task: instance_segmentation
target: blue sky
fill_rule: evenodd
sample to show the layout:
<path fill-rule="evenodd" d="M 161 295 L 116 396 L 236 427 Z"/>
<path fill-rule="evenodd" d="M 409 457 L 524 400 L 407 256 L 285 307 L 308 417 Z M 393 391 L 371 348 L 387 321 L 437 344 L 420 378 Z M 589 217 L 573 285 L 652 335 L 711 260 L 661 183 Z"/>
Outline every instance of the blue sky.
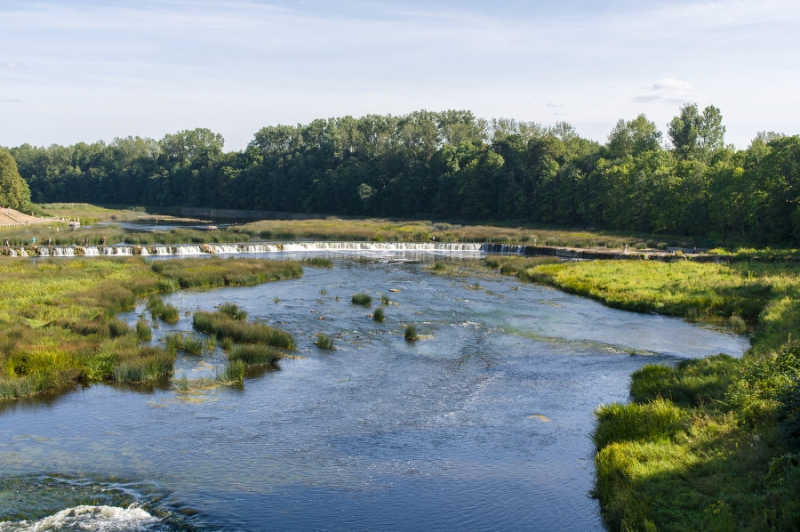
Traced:
<path fill-rule="evenodd" d="M 728 130 L 727 141 L 744 148 L 759 130 L 800 133 L 800 3 L 795 0 L 637 1 L 470 1 L 438 0 L 424 2 L 228 1 L 47 2 L 4 0 L 0 3 L 0 145 L 71 143 L 134 135 L 156 137 L 187 128 L 207 127 L 224 135 L 227 149 L 242 149 L 260 127 L 270 124 L 308 122 L 314 118 L 375 113 L 401 114 L 415 110 L 469 109 L 484 118 L 505 117 L 551 124 L 562 119 L 573 124 L 583 136 L 603 141 L 618 118 L 630 119 L 643 112 L 663 129 L 684 101 L 720 107 Z"/>

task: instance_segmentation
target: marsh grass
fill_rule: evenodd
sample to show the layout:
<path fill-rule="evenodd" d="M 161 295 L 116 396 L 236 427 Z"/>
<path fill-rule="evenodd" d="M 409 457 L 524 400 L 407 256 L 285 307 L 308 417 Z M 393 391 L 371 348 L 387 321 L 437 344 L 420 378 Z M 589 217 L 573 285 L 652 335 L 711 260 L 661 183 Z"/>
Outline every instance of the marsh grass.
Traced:
<path fill-rule="evenodd" d="M 152 336 L 152 331 L 146 320 L 141 319 L 136 322 L 136 332 L 137 336 L 140 341 L 147 341 L 151 340 Z"/>
<path fill-rule="evenodd" d="M 174 306 L 170 304 L 165 304 L 161 298 L 157 296 L 151 296 L 148 300 L 147 307 L 154 321 L 159 318 L 169 324 L 175 324 L 179 321 L 180 315 L 178 309 Z"/>
<path fill-rule="evenodd" d="M 78 383 L 87 384 L 100 381 L 144 382 L 163 378 L 171 374 L 174 355 L 163 349 L 140 348 L 138 343 L 153 335 L 144 319 L 137 323 L 136 334 L 113 316 L 119 312 L 133 310 L 137 301 L 160 292 L 167 280 L 174 289 L 179 283 L 164 276 L 180 277 L 180 269 L 197 270 L 206 259 L 163 260 L 162 276 L 141 258 L 95 257 L 90 259 L 76 258 L 72 260 L 44 259 L 35 262 L 10 258 L 0 258 L 0 292 L 3 296 L 0 306 L 0 400 L 68 389 Z M 148 301 L 148 311 L 156 316 L 152 323 L 156 326 L 168 307 L 157 295 Z M 299 273 L 299 267 L 282 261 L 278 266 L 269 266 L 269 270 Z M 221 260 L 214 268 L 231 265 L 233 273 L 242 273 L 237 261 Z"/>
<path fill-rule="evenodd" d="M 302 269 L 296 261 L 282 261 L 230 258 L 209 258 L 203 260 L 180 264 L 181 260 L 155 261 L 152 265 L 153 271 L 169 280 L 175 281 L 180 288 L 210 288 L 228 286 L 248 286 L 270 281 L 297 278 L 302 275 Z"/>
<path fill-rule="evenodd" d="M 218 311 L 226 315 L 232 319 L 239 320 L 246 320 L 247 316 L 247 312 L 239 308 L 236 304 L 230 303 L 224 303 L 218 307 Z"/>
<path fill-rule="evenodd" d="M 412 324 L 407 324 L 404 331 L 404 336 L 405 340 L 410 341 L 416 341 L 419 339 L 416 326 Z"/>
<path fill-rule="evenodd" d="M 303 260 L 303 263 L 307 264 L 312 267 L 323 268 L 333 268 L 333 263 L 330 259 L 319 257 L 312 257 Z"/>
<path fill-rule="evenodd" d="M 367 307 L 371 305 L 372 301 L 372 297 L 367 294 L 363 293 L 357 293 L 352 296 L 351 303 Z"/>
<path fill-rule="evenodd" d="M 382 305 L 390 305 L 391 303 L 391 301 L 389 297 L 385 294 L 384 293 L 381 297 L 381 301 Z"/>
<path fill-rule="evenodd" d="M 215 379 L 221 383 L 242 383 L 247 366 L 242 360 L 232 360 L 227 363 L 222 370 L 217 372 Z"/>
<path fill-rule="evenodd" d="M 274 328 L 262 323 L 252 323 L 235 319 L 222 312 L 208 312 L 198 311 L 193 314 L 193 325 L 196 330 L 214 335 L 221 340 L 229 339 L 233 342 L 242 343 L 259 343 L 287 349 L 294 349 L 296 345 L 292 336 L 287 332 Z"/>
<path fill-rule="evenodd" d="M 229 361 L 241 361 L 245 363 L 247 367 L 253 367 L 269 365 L 273 365 L 282 358 L 282 353 L 277 349 L 271 346 L 262 344 L 257 344 L 253 345 L 242 345 L 234 347 L 229 355 Z"/>
<path fill-rule="evenodd" d="M 328 335 L 322 333 L 318 333 L 316 338 L 315 345 L 321 349 L 331 350 L 334 349 L 334 338 Z"/>
<path fill-rule="evenodd" d="M 385 318 L 384 310 L 383 307 L 377 307 L 373 313 L 373 320 L 377 322 L 384 322 Z"/>

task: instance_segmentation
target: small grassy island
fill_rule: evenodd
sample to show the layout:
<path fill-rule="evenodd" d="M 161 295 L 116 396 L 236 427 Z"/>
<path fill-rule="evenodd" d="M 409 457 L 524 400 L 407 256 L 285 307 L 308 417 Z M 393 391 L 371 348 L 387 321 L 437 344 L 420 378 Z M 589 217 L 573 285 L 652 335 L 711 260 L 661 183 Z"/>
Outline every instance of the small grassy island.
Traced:
<path fill-rule="evenodd" d="M 132 309 L 137 301 L 150 295 L 182 289 L 205 289 L 223 286 L 246 286 L 274 280 L 297 278 L 303 274 L 299 263 L 288 261 L 260 261 L 249 259 L 191 259 L 158 261 L 151 265 L 141 258 L 111 259 L 98 257 L 90 259 L 28 261 L 0 257 L 0 400 L 58 391 L 75 385 L 101 381 L 140 382 L 157 380 L 172 375 L 175 350 L 139 346 L 139 339 L 149 339 L 150 331 L 146 324 L 137 325 L 135 330 L 113 317 L 116 313 Z M 177 312 L 162 304 L 148 304 L 152 314 L 166 321 Z"/>
<path fill-rule="evenodd" d="M 597 448 L 595 496 L 600 500 L 607 525 L 612 531 L 800 530 L 800 345 L 794 339 L 800 330 L 800 279 L 795 265 L 784 263 L 699 264 L 690 262 L 609 261 L 554 263 L 546 258 L 500 258 L 487 259 L 487 265 L 510 275 L 602 301 L 611 307 L 669 315 L 753 331 L 752 347 L 740 361 L 725 355 L 681 362 L 674 367 L 655 364 L 644 366 L 631 377 L 631 403 L 600 406 L 596 412 L 598 423 L 593 437 Z"/>

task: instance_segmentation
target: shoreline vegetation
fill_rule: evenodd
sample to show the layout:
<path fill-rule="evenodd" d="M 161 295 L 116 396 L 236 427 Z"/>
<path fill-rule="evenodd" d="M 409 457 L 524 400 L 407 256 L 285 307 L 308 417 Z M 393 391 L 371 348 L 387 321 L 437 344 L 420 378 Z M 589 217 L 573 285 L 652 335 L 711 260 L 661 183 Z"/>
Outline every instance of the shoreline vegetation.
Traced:
<path fill-rule="evenodd" d="M 98 258 L 92 259 L 20 261 L 2 258 L 0 262 L 0 355 L 0 400 L 57 392 L 77 385 L 98 382 L 148 382 L 166 378 L 172 374 L 177 343 L 173 341 L 168 349 L 140 345 L 138 340 L 150 338 L 151 331 L 148 323 L 140 323 L 133 329 L 114 317 L 117 313 L 132 310 L 137 303 L 152 295 L 148 307 L 154 320 L 177 321 L 177 309 L 163 303 L 157 295 L 184 289 L 207 289 L 223 286 L 248 286 L 270 281 L 300 277 L 303 272 L 299 263 L 291 261 L 262 261 L 250 259 L 185 259 L 160 261 L 150 264 L 140 258 Z M 185 341 L 179 347 L 184 350 L 188 347 Z M 188 349 L 196 352 L 197 346 Z"/>
<path fill-rule="evenodd" d="M 763 531 L 800 529 L 800 342 L 800 280 L 792 264 L 713 264 L 616 261 L 554 263 L 546 258 L 490 257 L 485 266 L 524 281 L 538 283 L 597 300 L 615 308 L 684 317 L 689 320 L 726 325 L 742 332 L 744 326 L 752 332 L 750 349 L 741 360 L 723 354 L 699 360 L 685 360 L 672 367 L 659 364 L 646 365 L 631 376 L 631 403 L 603 405 L 596 410 L 597 424 L 593 437 L 597 449 L 595 495 L 600 501 L 605 522 L 611 531 Z"/>

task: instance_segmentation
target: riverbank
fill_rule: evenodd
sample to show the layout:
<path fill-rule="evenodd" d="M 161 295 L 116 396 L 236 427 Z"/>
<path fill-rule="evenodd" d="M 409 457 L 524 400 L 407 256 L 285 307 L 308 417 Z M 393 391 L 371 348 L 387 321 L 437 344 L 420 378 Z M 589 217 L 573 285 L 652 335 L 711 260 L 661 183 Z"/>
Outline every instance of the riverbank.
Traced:
<path fill-rule="evenodd" d="M 174 351 L 140 346 L 136 331 L 114 318 L 115 313 L 132 309 L 136 301 L 152 294 L 191 288 L 204 289 L 220 286 L 247 286 L 274 280 L 300 277 L 303 273 L 299 263 L 290 261 L 258 261 L 246 259 L 226 259 L 163 261 L 151 265 L 139 258 L 117 259 L 113 258 L 81 259 L 67 261 L 45 260 L 34 262 L 1 258 L 0 263 L 0 292 L 4 296 L 0 302 L 0 400 L 59 391 L 74 385 L 102 381 L 127 381 L 140 382 L 157 380 L 171 375 Z"/>
<path fill-rule="evenodd" d="M 587 297 L 617 308 L 676 316 L 753 331 L 752 347 L 742 360 L 722 356 L 681 362 L 675 367 L 650 364 L 632 375 L 630 403 L 601 406 L 596 413 L 598 423 L 595 432 L 597 476 L 594 495 L 600 500 L 606 523 L 612 531 L 797 530 L 800 526 L 800 386 L 800 346 L 790 340 L 800 335 L 800 310 L 798 268 L 790 264 L 712 264 L 615 261 L 548 264 L 536 259 L 490 258 L 486 264 L 504 273 Z"/>

